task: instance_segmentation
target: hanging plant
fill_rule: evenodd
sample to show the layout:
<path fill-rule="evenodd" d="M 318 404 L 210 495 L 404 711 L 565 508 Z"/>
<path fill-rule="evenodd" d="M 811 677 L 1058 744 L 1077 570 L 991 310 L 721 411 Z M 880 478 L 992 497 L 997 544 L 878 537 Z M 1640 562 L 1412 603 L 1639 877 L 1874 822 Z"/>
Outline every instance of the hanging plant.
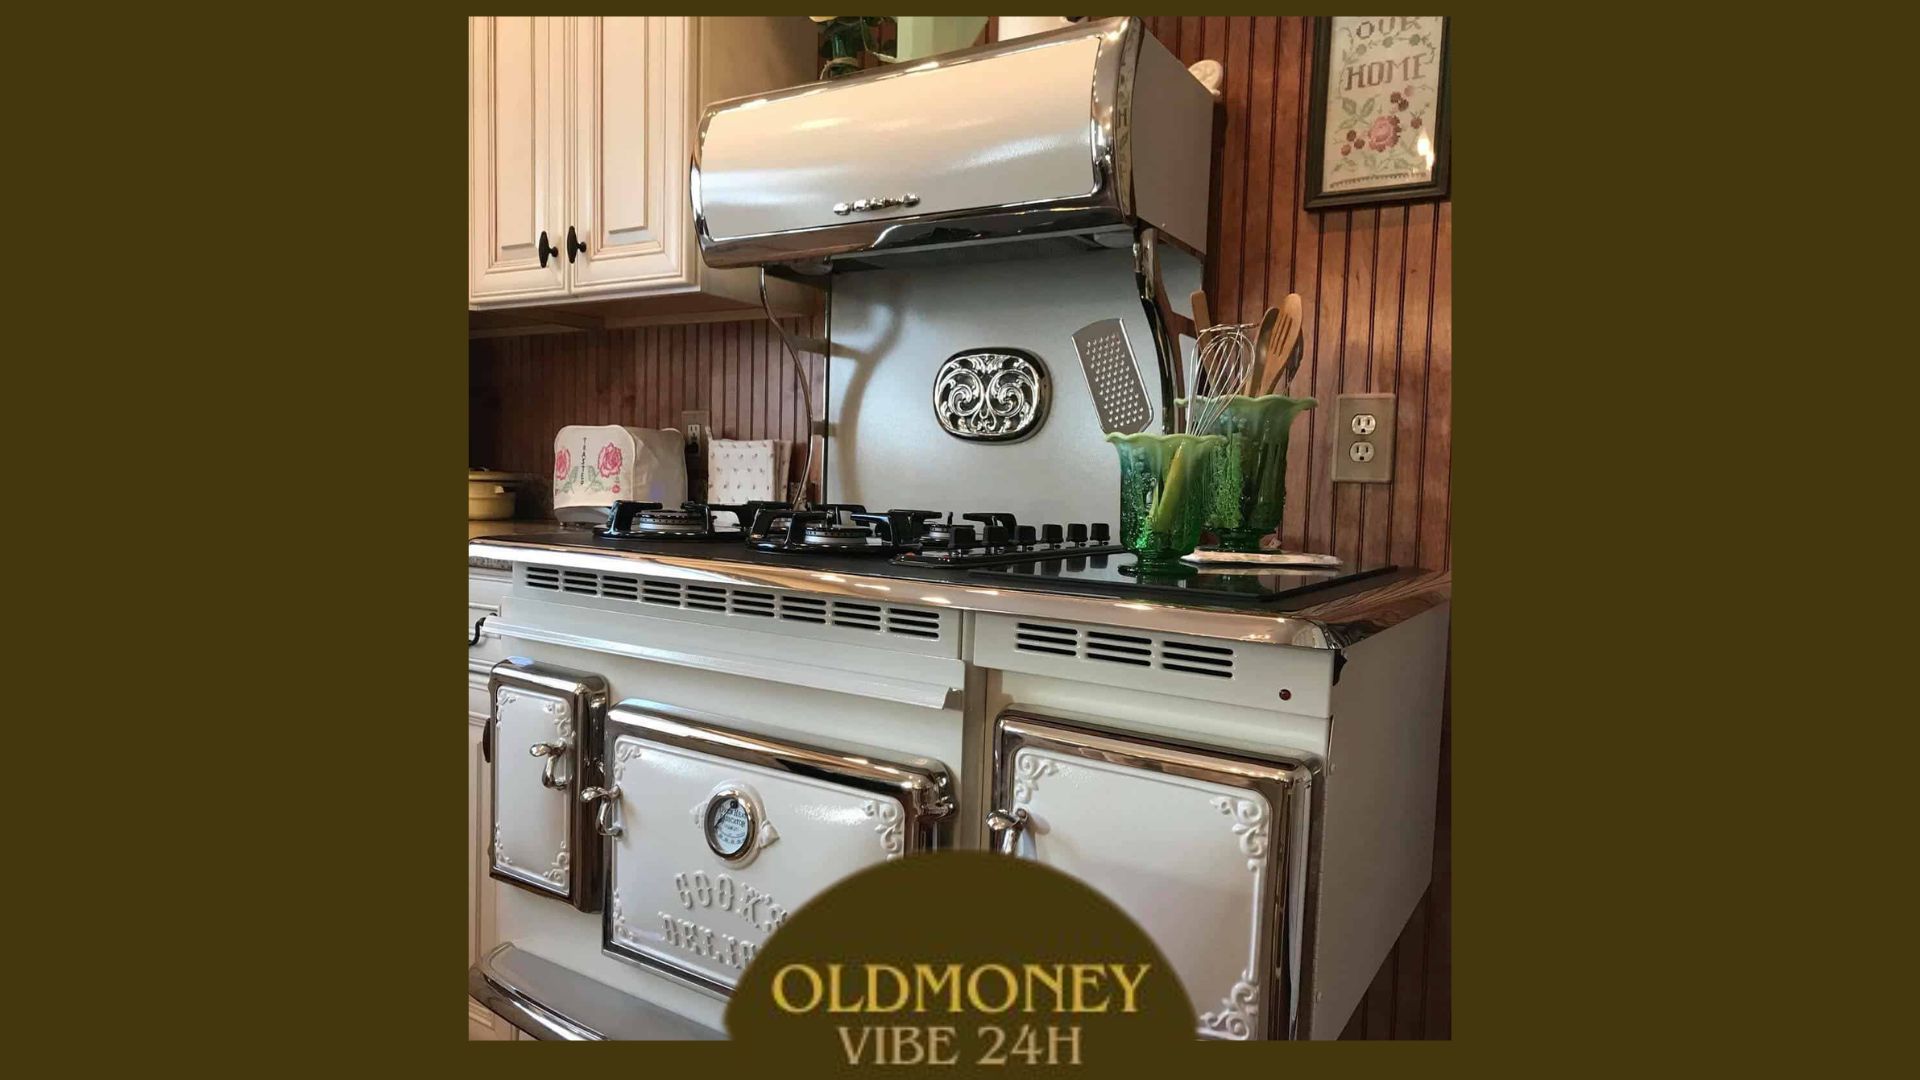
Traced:
<path fill-rule="evenodd" d="M 893 63 L 896 56 L 880 50 L 894 34 L 894 16 L 809 16 L 820 28 L 820 56 L 823 62 L 818 78 L 825 80 L 852 74 L 878 63 Z"/>

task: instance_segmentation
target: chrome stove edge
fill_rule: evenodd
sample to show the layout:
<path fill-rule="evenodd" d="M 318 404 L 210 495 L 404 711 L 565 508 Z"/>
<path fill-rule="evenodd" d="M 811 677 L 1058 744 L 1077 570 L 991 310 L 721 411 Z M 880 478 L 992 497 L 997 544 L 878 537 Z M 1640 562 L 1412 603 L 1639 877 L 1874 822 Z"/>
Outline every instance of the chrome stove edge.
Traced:
<path fill-rule="evenodd" d="M 500 944 L 468 969 L 468 995 L 535 1039 L 565 1041 L 681 1041 L 726 1039 L 726 1034 L 599 983 L 508 943 Z"/>
<path fill-rule="evenodd" d="M 494 537 L 469 541 L 469 559 L 509 564 L 531 562 L 583 570 L 635 573 L 636 564 L 661 577 L 693 582 L 787 589 L 807 593 L 874 601 L 878 592 L 896 602 L 987 613 L 1062 620 L 1262 644 L 1339 650 L 1450 598 L 1450 573 L 1436 571 L 1383 590 L 1393 602 L 1377 606 L 1364 594 L 1281 614 L 1170 604 L 1146 598 L 1131 599 L 945 583 L 825 571 L 804 565 L 773 566 L 632 551 L 594 552 L 568 546 Z"/>

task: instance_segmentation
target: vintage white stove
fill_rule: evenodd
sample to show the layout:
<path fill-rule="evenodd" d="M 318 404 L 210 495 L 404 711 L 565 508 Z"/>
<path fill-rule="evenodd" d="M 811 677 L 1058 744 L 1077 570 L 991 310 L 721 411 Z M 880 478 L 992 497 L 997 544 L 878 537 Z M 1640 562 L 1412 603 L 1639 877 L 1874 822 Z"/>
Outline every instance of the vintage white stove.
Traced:
<path fill-rule="evenodd" d="M 539 1038 L 714 1037 L 738 975 L 788 915 L 844 875 L 921 849 L 990 847 L 1060 867 L 1110 896 L 1159 943 L 1192 999 L 1195 1034 L 1230 1040 L 1336 1036 L 1428 884 L 1448 617 L 1446 576 L 1373 567 L 1140 580 L 1110 540 L 1118 469 L 1099 428 L 1094 382 L 1072 359 L 1076 329 L 1121 315 L 1143 387 L 1159 388 L 1152 423 L 1166 429 L 1182 387 L 1181 313 L 1168 302 L 1197 288 L 1208 228 L 1210 96 L 1136 18 L 1115 18 L 706 107 L 690 172 L 701 259 L 832 285 L 827 340 L 781 342 L 828 355 L 828 403 L 816 413 L 809 377 L 798 381 L 827 493 L 876 503 L 994 501 L 1003 512 L 955 515 L 852 507 L 613 507 L 604 530 L 476 540 L 470 682 L 475 730 L 475 1023 L 500 1015 Z M 1015 519 L 1042 513 L 1080 520 L 1034 526 Z M 990 268 L 936 269 L 980 255 Z M 823 140 L 827 128 L 882 136 Z"/>
<path fill-rule="evenodd" d="M 667 540 L 563 532 L 475 540 L 470 547 L 481 621 L 470 661 L 482 724 L 481 909 L 470 988 L 477 1002 L 540 1038 L 718 1037 L 725 998 L 766 938 L 812 896 L 859 869 L 921 849 L 990 848 L 1051 864 L 1096 886 L 1137 919 L 1163 949 L 1193 999 L 1196 1035 L 1231 1039 L 1335 1036 L 1428 883 L 1447 619 L 1445 574 L 1295 571 L 1260 595 L 1160 592 L 1108 580 L 1089 564 L 1114 559 L 1073 529 L 982 528 L 1014 549 L 1028 532 L 1055 573 L 1006 574 L 1004 559 L 955 565 L 940 544 L 870 544 L 892 515 L 870 515 L 864 541 L 849 509 L 818 527 L 847 547 L 760 550 L 737 534 Z"/>

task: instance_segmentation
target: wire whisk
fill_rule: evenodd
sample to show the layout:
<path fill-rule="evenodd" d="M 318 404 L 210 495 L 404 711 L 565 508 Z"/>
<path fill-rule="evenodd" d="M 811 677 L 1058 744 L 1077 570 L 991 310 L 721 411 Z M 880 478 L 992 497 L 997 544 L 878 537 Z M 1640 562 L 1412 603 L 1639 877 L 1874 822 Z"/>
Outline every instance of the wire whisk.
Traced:
<path fill-rule="evenodd" d="M 1255 362 L 1255 350 L 1249 333 L 1260 324 L 1218 324 L 1202 330 L 1190 364 L 1187 382 L 1190 395 L 1187 406 L 1187 433 L 1207 436 L 1216 432 L 1231 397 L 1246 393 Z"/>

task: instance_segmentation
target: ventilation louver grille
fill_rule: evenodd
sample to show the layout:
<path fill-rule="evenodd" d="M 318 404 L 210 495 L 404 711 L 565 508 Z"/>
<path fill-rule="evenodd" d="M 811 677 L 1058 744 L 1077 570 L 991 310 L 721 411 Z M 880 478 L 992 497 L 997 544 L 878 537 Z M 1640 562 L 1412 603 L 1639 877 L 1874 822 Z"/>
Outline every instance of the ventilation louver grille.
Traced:
<path fill-rule="evenodd" d="M 942 637 L 942 622 L 939 612 L 868 602 L 782 594 L 725 586 L 697 584 L 526 564 L 523 581 L 530 588 L 672 608 L 761 619 L 769 619 L 932 640 Z"/>
<path fill-rule="evenodd" d="M 1219 678 L 1233 678 L 1236 653 L 1232 647 L 1164 639 L 1157 635 L 1087 629 L 1066 625 L 1020 622 L 1016 624 L 1015 650 Z"/>

